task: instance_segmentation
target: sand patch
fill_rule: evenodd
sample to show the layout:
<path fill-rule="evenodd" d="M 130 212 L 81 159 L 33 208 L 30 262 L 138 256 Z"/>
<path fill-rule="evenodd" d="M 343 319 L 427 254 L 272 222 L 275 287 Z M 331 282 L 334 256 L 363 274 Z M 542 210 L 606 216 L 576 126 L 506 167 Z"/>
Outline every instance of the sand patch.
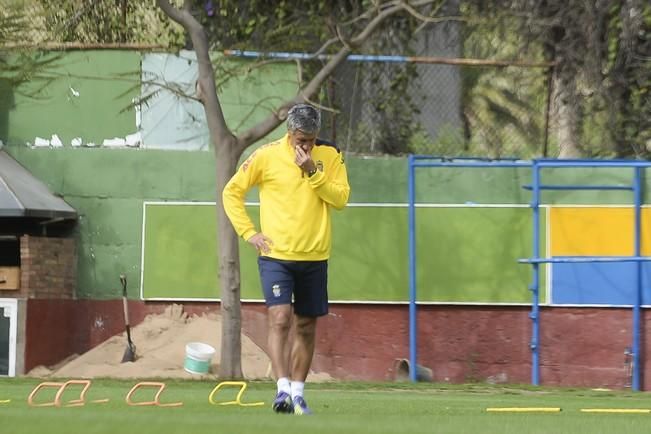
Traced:
<path fill-rule="evenodd" d="M 72 357 L 53 367 L 37 366 L 26 375 L 38 377 L 94 378 L 98 377 L 121 378 L 213 378 L 218 371 L 221 343 L 221 317 L 215 313 L 189 317 L 179 305 L 171 305 L 161 314 L 147 316 L 142 323 L 131 329 L 132 340 L 136 346 L 137 361 L 121 363 L 127 344 L 126 333 L 114 336 L 82 355 Z M 271 379 L 270 360 L 264 351 L 246 336 L 242 335 L 242 369 L 245 379 Z M 202 342 L 213 346 L 216 350 L 211 366 L 211 373 L 204 375 L 190 374 L 183 369 L 185 357 L 185 345 L 190 342 Z M 333 379 L 327 374 L 315 374 L 311 373 L 307 381 L 327 381 Z"/>

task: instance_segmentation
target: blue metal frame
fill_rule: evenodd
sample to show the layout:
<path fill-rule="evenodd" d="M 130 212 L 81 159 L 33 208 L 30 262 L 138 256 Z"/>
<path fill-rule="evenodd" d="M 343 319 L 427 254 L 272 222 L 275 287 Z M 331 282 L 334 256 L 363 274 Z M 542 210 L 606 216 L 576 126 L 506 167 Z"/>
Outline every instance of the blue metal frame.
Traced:
<path fill-rule="evenodd" d="M 641 210 L 643 197 L 642 184 L 642 172 L 644 168 L 651 167 L 650 162 L 619 160 L 584 160 L 580 159 L 568 160 L 540 159 L 533 161 L 532 173 L 533 185 L 531 189 L 533 194 L 532 205 L 534 213 L 534 253 L 531 259 L 519 261 L 529 263 L 534 267 L 534 280 L 531 286 L 535 303 L 532 307 L 533 335 L 531 344 L 532 352 L 532 384 L 538 385 L 540 368 L 539 363 L 539 309 L 537 305 L 539 278 L 538 268 L 541 263 L 612 262 L 636 262 L 636 294 L 633 303 L 632 348 L 633 364 L 631 389 L 637 391 L 641 390 L 641 319 L 642 287 L 642 262 L 650 262 L 651 258 L 641 256 Z M 539 258 L 539 223 L 538 219 L 541 190 L 627 190 L 633 192 L 634 216 L 634 251 L 632 256 L 595 256 Z M 595 185 L 546 185 L 540 183 L 540 170 L 544 168 L 578 168 L 581 167 L 592 167 L 596 168 L 609 167 L 634 168 L 633 185 L 629 186 Z"/>
<path fill-rule="evenodd" d="M 633 363 L 631 388 L 639 392 L 641 385 L 641 315 L 642 293 L 642 262 L 651 262 L 651 257 L 641 256 L 641 212 L 643 197 L 643 169 L 651 166 L 651 162 L 625 160 L 549 159 L 539 159 L 531 161 L 515 160 L 496 160 L 465 158 L 450 158 L 415 155 L 409 155 L 408 160 L 409 240 L 409 311 L 410 379 L 415 382 L 417 369 L 417 301 L 415 215 L 416 201 L 415 169 L 419 167 L 530 167 L 532 171 L 532 184 L 522 187 L 532 191 L 532 199 L 530 205 L 533 215 L 533 249 L 531 258 L 521 260 L 517 262 L 530 264 L 533 269 L 533 278 L 529 289 L 532 293 L 532 309 L 529 315 L 532 321 L 532 338 L 530 344 L 532 352 L 532 385 L 540 385 L 540 311 L 539 300 L 540 264 L 552 263 L 611 262 L 636 262 L 636 295 L 633 305 L 633 342 L 632 349 Z M 542 190 L 624 190 L 633 192 L 634 212 L 634 251 L 632 256 L 572 256 L 540 258 L 540 195 Z M 540 170 L 544 168 L 578 168 L 581 167 L 628 167 L 634 169 L 633 186 L 593 185 L 550 185 L 541 183 Z"/>
<path fill-rule="evenodd" d="M 415 166 L 414 162 L 416 157 L 409 155 L 408 160 L 409 165 L 408 184 L 409 208 L 408 212 L 409 226 L 409 337 L 410 381 L 416 382 L 417 342 L 416 279 L 416 251 L 415 228 Z"/>
<path fill-rule="evenodd" d="M 528 287 L 532 294 L 532 305 L 531 312 L 529 316 L 532 321 L 532 337 L 530 343 L 530 348 L 532 352 L 532 373 L 531 371 L 532 384 L 536 386 L 540 384 L 539 365 L 540 343 L 539 306 L 539 302 L 540 262 L 532 263 L 533 273 L 532 284 Z M 532 168 L 532 201 L 530 205 L 533 211 L 532 234 L 532 259 L 539 259 L 540 245 L 540 233 L 539 229 L 540 225 L 540 174 L 534 165 Z"/>
<path fill-rule="evenodd" d="M 415 215 L 416 202 L 415 169 L 419 167 L 531 167 L 531 163 L 516 159 L 508 160 L 494 160 L 478 158 L 459 158 L 451 159 L 444 157 L 417 155 L 408 155 L 408 216 L 409 232 L 408 236 L 409 252 L 409 352 L 410 370 L 409 375 L 412 382 L 417 382 L 417 294 L 416 271 L 416 256 Z"/>
<path fill-rule="evenodd" d="M 636 262 L 636 282 L 637 286 L 636 299 L 633 308 L 633 368 L 632 372 L 633 376 L 631 385 L 632 389 L 637 391 L 641 389 L 641 319 L 642 287 L 642 262 Z M 641 180 L 642 178 L 642 167 L 635 167 L 634 185 L 633 187 L 635 208 L 634 229 L 635 236 L 634 243 L 634 253 L 637 258 L 641 255 L 641 209 L 643 197 Z"/>

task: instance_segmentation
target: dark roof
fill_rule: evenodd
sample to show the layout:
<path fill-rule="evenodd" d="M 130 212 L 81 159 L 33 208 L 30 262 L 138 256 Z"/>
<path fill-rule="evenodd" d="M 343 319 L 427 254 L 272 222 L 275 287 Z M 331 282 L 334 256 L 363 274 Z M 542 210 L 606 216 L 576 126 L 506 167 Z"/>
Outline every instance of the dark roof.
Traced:
<path fill-rule="evenodd" d="M 27 217 L 49 219 L 77 219 L 77 212 L 61 198 L 51 193 L 46 185 L 35 177 L 8 154 L 4 151 L 0 151 L 0 217 Z"/>

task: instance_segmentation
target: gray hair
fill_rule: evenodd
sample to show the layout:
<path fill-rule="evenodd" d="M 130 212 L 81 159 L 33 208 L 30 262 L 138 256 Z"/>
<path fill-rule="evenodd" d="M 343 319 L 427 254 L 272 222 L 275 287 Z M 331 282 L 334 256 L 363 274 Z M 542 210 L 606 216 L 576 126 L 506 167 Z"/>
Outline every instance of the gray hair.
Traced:
<path fill-rule="evenodd" d="M 293 132 L 299 130 L 308 134 L 316 134 L 320 130 L 321 124 L 321 116 L 319 111 L 314 107 L 308 104 L 296 104 L 288 111 L 287 126 L 288 131 Z"/>

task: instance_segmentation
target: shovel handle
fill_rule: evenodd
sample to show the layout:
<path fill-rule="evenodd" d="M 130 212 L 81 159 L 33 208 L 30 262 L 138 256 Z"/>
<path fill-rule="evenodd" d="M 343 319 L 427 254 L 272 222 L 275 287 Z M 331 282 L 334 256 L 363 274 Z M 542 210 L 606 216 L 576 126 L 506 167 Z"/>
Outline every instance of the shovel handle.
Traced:
<path fill-rule="evenodd" d="M 128 329 L 130 323 L 129 318 L 128 308 L 127 295 L 127 280 L 125 275 L 121 273 L 120 277 L 120 281 L 122 285 L 122 293 L 123 307 L 125 323 Z"/>
<path fill-rule="evenodd" d="M 127 280 L 126 275 L 122 274 L 120 276 L 120 280 L 122 287 L 123 298 L 127 296 Z"/>

